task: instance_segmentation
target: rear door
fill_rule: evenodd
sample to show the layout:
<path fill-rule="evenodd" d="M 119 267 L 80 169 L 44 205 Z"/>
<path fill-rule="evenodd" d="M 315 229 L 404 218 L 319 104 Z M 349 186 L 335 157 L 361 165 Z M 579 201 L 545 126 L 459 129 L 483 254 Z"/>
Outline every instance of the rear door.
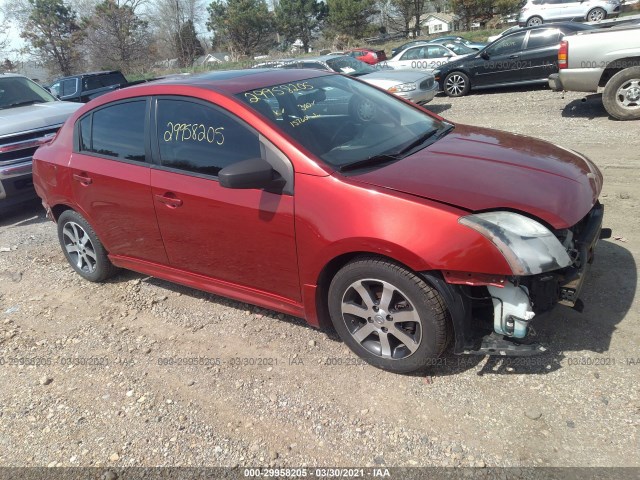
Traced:
<path fill-rule="evenodd" d="M 524 81 L 542 80 L 546 81 L 551 74 L 558 72 L 557 63 L 557 57 L 561 33 L 557 28 L 543 28 L 529 31 L 524 50 L 523 50 L 519 60 L 520 64 L 520 78 Z"/>
<path fill-rule="evenodd" d="M 80 206 L 110 254 L 119 255 L 166 264 L 167 258 L 156 218 L 150 184 L 150 151 L 147 140 L 149 99 L 136 98 L 106 105 L 91 111 L 79 119 L 76 125 L 76 143 L 70 162 L 73 195 L 76 203 Z"/>

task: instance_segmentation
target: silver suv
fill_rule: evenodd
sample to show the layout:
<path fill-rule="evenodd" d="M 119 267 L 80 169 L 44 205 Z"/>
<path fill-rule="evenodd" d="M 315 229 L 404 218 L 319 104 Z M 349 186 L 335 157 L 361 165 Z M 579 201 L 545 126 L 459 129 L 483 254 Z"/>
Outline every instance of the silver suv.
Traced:
<path fill-rule="evenodd" d="M 619 15 L 621 6 L 621 0 L 585 0 L 581 1 L 571 0 L 527 0 L 527 2 L 520 11 L 518 22 L 519 26 L 534 26 L 553 21 L 579 19 L 590 21 L 599 21 L 609 17 L 615 17 Z"/>

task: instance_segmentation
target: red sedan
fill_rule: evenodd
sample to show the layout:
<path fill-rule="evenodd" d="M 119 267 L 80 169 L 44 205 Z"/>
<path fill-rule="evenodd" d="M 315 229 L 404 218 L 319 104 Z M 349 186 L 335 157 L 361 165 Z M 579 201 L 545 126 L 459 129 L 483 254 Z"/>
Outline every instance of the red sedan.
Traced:
<path fill-rule="evenodd" d="M 380 62 L 387 60 L 384 50 L 378 50 L 366 48 L 360 48 L 349 50 L 344 52 L 345 54 L 357 59 L 370 65 L 374 65 Z"/>
<path fill-rule="evenodd" d="M 452 123 L 356 79 L 320 71 L 269 69 L 220 72 L 150 83 L 104 95 L 82 107 L 63 126 L 52 143 L 37 150 L 34 157 L 34 184 L 50 218 L 56 222 L 63 253 L 77 273 L 89 281 L 101 282 L 122 267 L 303 318 L 315 327 L 333 326 L 348 346 L 369 363 L 394 372 L 410 372 L 429 364 L 443 352 L 452 338 L 454 353 L 529 355 L 545 348 L 526 339 L 533 317 L 559 303 L 579 307 L 578 294 L 601 231 L 603 210 L 598 200 L 603 178 L 596 166 L 582 155 L 536 139 Z"/>

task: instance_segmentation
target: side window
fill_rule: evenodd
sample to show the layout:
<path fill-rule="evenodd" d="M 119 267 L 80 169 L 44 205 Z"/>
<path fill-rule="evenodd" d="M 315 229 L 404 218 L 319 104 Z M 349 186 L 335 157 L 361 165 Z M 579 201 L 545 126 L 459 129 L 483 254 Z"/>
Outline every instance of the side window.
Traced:
<path fill-rule="evenodd" d="M 61 95 L 60 84 L 58 81 L 50 86 L 50 90 L 53 95 L 55 96 L 59 96 Z"/>
<path fill-rule="evenodd" d="M 226 113 L 214 107 L 184 100 L 160 99 L 157 103 L 157 132 L 161 162 L 163 166 L 206 175 L 216 176 L 222 168 L 243 160 L 261 157 L 260 141 L 257 134 Z"/>
<path fill-rule="evenodd" d="M 61 83 L 61 88 L 62 92 L 61 96 L 69 96 L 75 94 L 77 89 L 76 86 L 77 80 L 75 79 L 66 79 L 68 80 L 63 80 Z"/>
<path fill-rule="evenodd" d="M 417 47 L 406 51 L 402 57 L 401 56 L 401 60 L 413 60 L 421 58 L 420 54 L 422 50 L 421 48 Z"/>
<path fill-rule="evenodd" d="M 79 131 L 80 151 L 91 151 L 91 115 L 87 115 L 80 120 L 79 125 Z"/>
<path fill-rule="evenodd" d="M 145 162 L 145 132 L 146 100 L 137 100 L 108 106 L 95 111 L 89 116 L 83 118 L 80 123 L 81 151 L 114 157 L 122 159 Z"/>
<path fill-rule="evenodd" d="M 428 58 L 437 58 L 444 57 L 448 52 L 445 48 L 432 46 L 434 47 L 428 47 L 427 59 Z"/>
<path fill-rule="evenodd" d="M 490 49 L 488 53 L 491 55 L 500 55 L 514 53 L 518 51 L 522 50 L 523 42 L 527 32 L 519 32 L 521 33 L 514 34 L 496 42 Z"/>
<path fill-rule="evenodd" d="M 531 31 L 527 44 L 527 49 L 533 49 L 556 45 L 560 42 L 560 31 L 553 29 L 543 29 L 539 30 L 535 30 Z"/>

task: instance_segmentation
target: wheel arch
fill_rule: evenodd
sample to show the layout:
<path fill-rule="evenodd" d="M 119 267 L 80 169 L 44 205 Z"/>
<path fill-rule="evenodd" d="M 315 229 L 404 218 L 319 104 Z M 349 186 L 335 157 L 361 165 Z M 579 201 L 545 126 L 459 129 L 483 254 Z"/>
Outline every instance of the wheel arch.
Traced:
<path fill-rule="evenodd" d="M 620 72 L 624 70 L 635 66 L 640 68 L 640 56 L 631 56 L 618 59 L 608 63 L 600 78 L 598 85 L 600 87 L 604 87 L 613 76 Z"/>

